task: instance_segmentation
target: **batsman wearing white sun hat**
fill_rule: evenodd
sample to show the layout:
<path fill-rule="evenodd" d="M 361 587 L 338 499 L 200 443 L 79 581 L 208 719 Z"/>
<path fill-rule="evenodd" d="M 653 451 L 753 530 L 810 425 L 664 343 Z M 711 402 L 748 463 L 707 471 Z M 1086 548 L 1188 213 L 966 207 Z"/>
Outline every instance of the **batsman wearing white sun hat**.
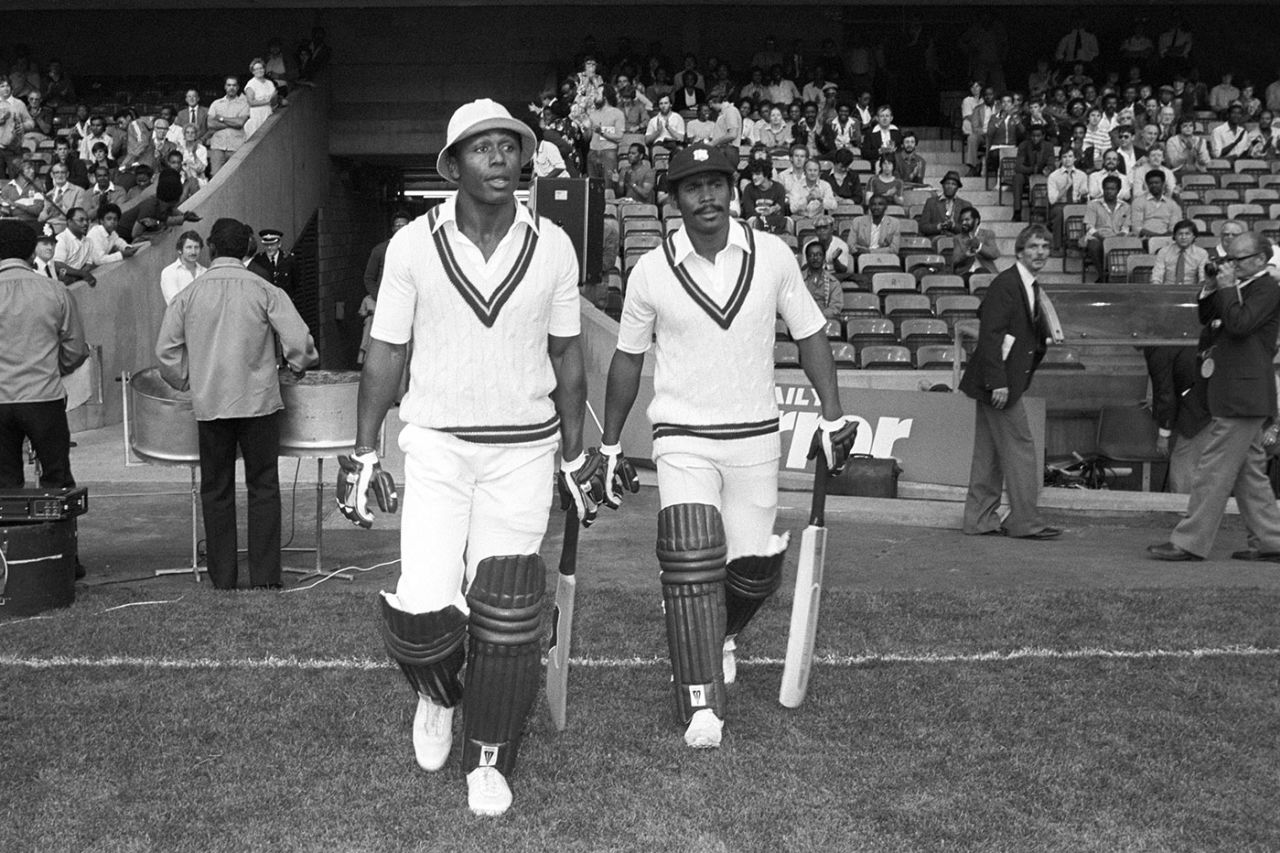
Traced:
<path fill-rule="evenodd" d="M 533 216 L 514 196 L 522 168 L 537 146 L 532 130 L 491 99 L 480 99 L 458 108 L 447 126 L 447 143 L 436 161 L 441 175 L 459 188 L 457 194 L 398 231 L 388 245 L 358 400 L 358 445 L 339 478 L 339 503 L 346 516 L 360 526 L 371 526 L 370 495 L 384 511 L 395 511 L 394 486 L 381 470 L 374 447 L 380 425 L 395 397 L 411 339 L 410 383 L 399 410 L 404 426 L 398 441 L 406 456 L 401 573 L 394 593 L 383 592 L 379 602 L 383 639 L 419 697 L 412 731 L 416 760 L 425 771 L 441 770 L 451 753 L 453 710 L 461 703 L 464 717 L 462 759 L 471 811 L 479 815 L 501 815 L 512 803 L 510 784 L 525 720 L 537 695 L 545 569 L 538 552 L 547 526 L 554 476 L 575 502 L 584 526 L 594 521 L 599 496 L 600 456 L 581 447 L 587 383 L 581 349 L 577 260 L 570 238 L 553 222 Z M 465 691 L 459 674 L 467 666 Z"/>

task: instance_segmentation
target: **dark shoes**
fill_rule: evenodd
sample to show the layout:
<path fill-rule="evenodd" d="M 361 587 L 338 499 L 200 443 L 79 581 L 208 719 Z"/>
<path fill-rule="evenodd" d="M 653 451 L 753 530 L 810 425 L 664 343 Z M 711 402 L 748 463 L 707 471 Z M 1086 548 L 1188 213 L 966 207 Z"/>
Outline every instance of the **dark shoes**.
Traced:
<path fill-rule="evenodd" d="M 1063 532 L 1060 528 L 1046 527 L 1034 532 L 1028 534 L 1017 536 L 1010 534 L 1006 528 L 1001 527 L 994 529 L 985 531 L 976 535 L 989 536 L 999 536 L 1019 539 L 1038 540 L 1048 540 L 1058 538 Z"/>
<path fill-rule="evenodd" d="M 1246 561 L 1263 561 L 1276 563 L 1280 563 L 1280 552 L 1264 552 L 1252 549 L 1247 549 L 1231 553 L 1232 559 Z"/>
<path fill-rule="evenodd" d="M 1155 545 L 1148 546 L 1147 550 L 1150 556 L 1156 559 L 1167 561 L 1202 561 L 1203 557 L 1184 550 L 1170 543 L 1163 543 Z"/>
<path fill-rule="evenodd" d="M 1034 540 L 1049 540 L 1059 538 L 1063 531 L 1058 528 L 1046 526 L 1046 527 L 1028 534 L 1017 536 L 1006 533 L 1011 538 Z"/>

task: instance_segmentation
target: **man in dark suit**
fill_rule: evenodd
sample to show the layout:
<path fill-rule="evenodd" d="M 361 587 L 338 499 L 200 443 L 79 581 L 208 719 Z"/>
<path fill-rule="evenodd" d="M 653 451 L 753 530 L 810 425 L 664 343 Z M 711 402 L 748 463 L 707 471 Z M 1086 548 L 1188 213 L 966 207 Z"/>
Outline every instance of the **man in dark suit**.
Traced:
<path fill-rule="evenodd" d="M 967 283 L 972 273 L 997 273 L 995 261 L 1000 255 L 997 239 L 992 231 L 981 227 L 981 217 L 979 211 L 971 206 L 965 206 L 960 213 L 961 231 L 956 235 L 950 258 L 952 272 L 963 277 Z"/>
<path fill-rule="evenodd" d="M 1058 537 L 1062 530 L 1045 525 L 1036 507 L 1043 473 L 1022 399 L 1052 335 L 1049 324 L 1040 307 L 1039 288 L 1034 279 L 1050 255 L 1050 235 L 1047 228 L 1039 224 L 1026 227 L 1016 238 L 1017 263 L 994 278 L 980 308 L 978 343 L 958 387 L 976 402 L 974 451 L 962 530 L 968 535 L 1003 535 L 1040 541 Z M 998 513 L 1003 486 L 1010 494 L 1010 511 L 1002 526 Z"/>
<path fill-rule="evenodd" d="M 1049 175 L 1055 168 L 1055 156 L 1053 147 L 1045 138 L 1044 126 L 1036 125 L 1030 128 L 1028 138 L 1019 144 L 1016 154 L 1013 182 L 1013 194 L 1014 221 L 1021 221 L 1023 198 L 1028 183 L 1032 175 Z"/>
<path fill-rule="evenodd" d="M 1203 452 L 1209 434 L 1206 428 L 1211 420 L 1207 402 L 1207 383 L 1200 373 L 1197 348 L 1192 346 L 1154 346 L 1143 349 L 1152 386 L 1152 415 L 1158 426 L 1157 448 L 1169 457 L 1168 492 L 1184 494 L 1189 492 L 1192 474 Z"/>
<path fill-rule="evenodd" d="M 1280 323 L 1280 286 L 1267 270 L 1271 250 L 1268 240 L 1248 231 L 1232 241 L 1222 274 L 1208 279 L 1199 296 L 1200 320 L 1207 327 L 1201 343 L 1208 345 L 1202 356 L 1202 374 L 1208 378 L 1207 397 L 1211 419 L 1203 455 L 1193 474 L 1187 516 L 1175 527 L 1167 543 L 1148 546 L 1151 557 L 1169 561 L 1203 560 L 1211 550 L 1229 496 L 1234 495 L 1257 551 L 1238 552 L 1232 556 L 1280 562 L 1280 510 L 1265 472 L 1266 462 L 1261 433 L 1266 420 L 1276 413 L 1277 393 L 1273 362 Z"/>
<path fill-rule="evenodd" d="M 200 105 L 200 96 L 198 90 L 193 88 L 187 90 L 183 107 L 176 112 L 173 123 L 172 132 L 169 137 L 169 141 L 179 145 L 183 142 L 182 132 L 187 125 L 194 124 L 197 129 L 197 137 L 202 143 L 209 134 L 208 123 L 208 108 Z"/>
<path fill-rule="evenodd" d="M 275 229 L 262 229 L 258 235 L 259 244 L 262 251 L 255 255 L 248 268 L 282 290 L 296 303 L 295 259 L 293 255 L 282 250 L 281 243 L 283 232 Z"/>

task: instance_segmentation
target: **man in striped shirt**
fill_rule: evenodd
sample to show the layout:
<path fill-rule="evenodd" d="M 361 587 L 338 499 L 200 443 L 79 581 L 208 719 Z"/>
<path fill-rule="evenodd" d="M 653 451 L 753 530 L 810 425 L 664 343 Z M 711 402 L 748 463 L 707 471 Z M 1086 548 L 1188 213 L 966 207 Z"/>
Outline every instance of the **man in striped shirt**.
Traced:
<path fill-rule="evenodd" d="M 646 351 L 655 349 L 654 399 L 647 412 L 654 429 L 653 451 L 659 486 L 658 553 L 677 715 L 689 747 L 719 747 L 725 713 L 726 685 L 735 680 L 735 637 L 778 585 L 788 535 L 773 535 L 777 509 L 777 473 L 780 450 L 778 409 L 775 402 L 773 352 L 776 316 L 780 314 L 798 344 L 803 368 L 821 400 L 821 417 L 811 453 L 823 452 L 833 473 L 842 469 L 857 429 L 841 408 L 832 353 L 824 333 L 826 319 L 808 292 L 791 250 L 778 238 L 730 220 L 729 203 L 734 166 L 718 148 L 691 145 L 674 156 L 667 176 L 685 225 L 640 259 L 629 279 L 617 346 L 609 371 L 602 451 L 606 459 L 605 502 L 615 507 L 620 499 L 617 473 L 628 471 L 620 445 L 622 429 L 637 395 Z"/>

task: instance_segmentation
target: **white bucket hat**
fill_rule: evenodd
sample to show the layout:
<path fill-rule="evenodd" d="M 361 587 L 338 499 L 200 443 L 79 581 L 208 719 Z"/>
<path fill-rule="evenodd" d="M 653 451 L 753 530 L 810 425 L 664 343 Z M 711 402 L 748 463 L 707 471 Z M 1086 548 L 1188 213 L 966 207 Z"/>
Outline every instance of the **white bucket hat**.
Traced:
<path fill-rule="evenodd" d="M 512 117 L 505 107 L 491 99 L 477 99 L 460 107 L 452 115 L 448 124 L 446 145 L 438 154 L 437 169 L 442 178 L 453 182 L 445 172 L 444 163 L 448 149 L 458 142 L 480 133 L 496 129 L 509 130 L 521 138 L 521 165 L 531 161 L 538 142 L 529 125 Z"/>

